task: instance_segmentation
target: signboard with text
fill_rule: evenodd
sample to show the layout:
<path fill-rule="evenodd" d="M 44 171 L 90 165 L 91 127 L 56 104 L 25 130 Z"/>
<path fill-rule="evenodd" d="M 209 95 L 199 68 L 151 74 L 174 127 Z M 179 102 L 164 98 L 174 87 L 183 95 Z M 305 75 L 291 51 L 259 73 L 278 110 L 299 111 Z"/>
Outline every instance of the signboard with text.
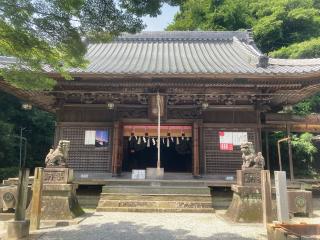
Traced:
<path fill-rule="evenodd" d="M 146 170 L 134 169 L 132 171 L 132 179 L 145 179 L 146 177 Z"/>

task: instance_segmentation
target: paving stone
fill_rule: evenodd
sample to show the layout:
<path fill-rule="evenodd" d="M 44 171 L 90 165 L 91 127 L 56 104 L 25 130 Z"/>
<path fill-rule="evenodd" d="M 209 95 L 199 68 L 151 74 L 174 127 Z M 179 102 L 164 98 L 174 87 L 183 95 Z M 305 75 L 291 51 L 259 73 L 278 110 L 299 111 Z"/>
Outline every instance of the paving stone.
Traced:
<path fill-rule="evenodd" d="M 67 239 L 72 240 L 80 239 L 111 240 L 119 239 L 124 240 L 172 240 L 176 239 L 191 240 L 199 240 L 232 239 L 236 240 L 261 239 L 267 239 L 266 232 L 262 224 L 236 224 L 226 221 L 217 214 L 189 213 L 138 213 L 110 212 L 106 213 L 102 212 L 97 212 L 76 226 L 63 227 L 51 229 L 44 229 L 40 231 L 40 240 L 47 240 Z M 223 213 L 219 210 L 219 214 Z"/>

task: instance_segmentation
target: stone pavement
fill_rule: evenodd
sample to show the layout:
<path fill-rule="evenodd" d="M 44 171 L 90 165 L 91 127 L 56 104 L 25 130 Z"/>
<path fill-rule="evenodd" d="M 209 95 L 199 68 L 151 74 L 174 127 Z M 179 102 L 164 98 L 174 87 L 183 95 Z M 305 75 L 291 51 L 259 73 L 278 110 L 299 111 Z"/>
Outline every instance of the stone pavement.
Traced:
<path fill-rule="evenodd" d="M 64 227 L 43 229 L 39 231 L 38 239 L 45 240 L 56 240 L 60 239 L 77 240 L 153 240 L 172 240 L 176 239 L 187 240 L 211 240 L 219 239 L 223 240 L 231 239 L 235 240 L 260 239 L 266 239 L 266 232 L 261 224 L 238 224 L 230 223 L 221 218 L 218 214 L 180 213 L 130 213 L 116 212 L 106 213 L 98 212 L 82 221 L 79 225 Z"/>

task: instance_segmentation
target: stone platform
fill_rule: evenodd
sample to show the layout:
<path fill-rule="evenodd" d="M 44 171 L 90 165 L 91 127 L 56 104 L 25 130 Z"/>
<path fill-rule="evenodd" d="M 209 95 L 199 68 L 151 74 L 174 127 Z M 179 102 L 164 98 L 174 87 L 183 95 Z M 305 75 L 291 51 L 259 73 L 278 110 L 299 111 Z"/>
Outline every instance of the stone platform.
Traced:
<path fill-rule="evenodd" d="M 209 187 L 192 182 L 189 183 L 185 181 L 176 181 L 171 183 L 168 181 L 159 181 L 153 180 L 135 181 L 120 181 L 104 186 L 100 198 L 97 209 L 95 210 L 102 212 L 112 212 L 116 211 L 121 212 L 203 212 L 201 213 L 210 212 L 214 212 L 212 198 Z"/>

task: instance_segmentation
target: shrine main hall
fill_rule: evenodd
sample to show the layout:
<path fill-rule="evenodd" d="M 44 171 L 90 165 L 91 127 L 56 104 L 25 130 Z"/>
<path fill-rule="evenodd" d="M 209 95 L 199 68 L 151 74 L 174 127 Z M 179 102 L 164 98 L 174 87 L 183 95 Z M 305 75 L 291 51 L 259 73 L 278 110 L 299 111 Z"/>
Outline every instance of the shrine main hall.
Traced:
<path fill-rule="evenodd" d="M 22 90 L 10 85 L 4 80 L 0 80 L 0 89 L 16 96 L 26 102 L 56 115 L 55 145 L 60 140 L 70 140 L 71 144 L 69 154 L 68 166 L 74 169 L 78 181 L 88 182 L 101 179 L 129 175 L 133 169 L 145 169 L 149 167 L 156 167 L 157 163 L 158 119 L 157 97 L 159 95 L 161 124 L 160 131 L 161 166 L 167 175 L 173 178 L 178 175 L 224 179 L 235 175 L 236 170 L 241 168 L 242 161 L 239 143 L 246 141 L 253 142 L 256 151 L 263 151 L 268 169 L 270 165 L 269 155 L 262 140 L 270 131 L 313 132 L 320 132 L 319 119 L 315 117 L 300 117 L 281 111 L 320 91 L 320 59 L 277 59 L 266 56 L 256 46 L 249 31 L 214 32 L 143 32 L 136 34 L 123 34 L 108 43 L 88 44 L 88 50 L 85 57 L 89 63 L 86 68 L 69 70 L 74 80 L 66 80 L 58 74 L 48 70 L 47 75 L 56 79 L 57 83 L 53 90 L 47 91 Z M 0 63 L 2 67 L 14 63 L 12 58 L 2 57 Z"/>

